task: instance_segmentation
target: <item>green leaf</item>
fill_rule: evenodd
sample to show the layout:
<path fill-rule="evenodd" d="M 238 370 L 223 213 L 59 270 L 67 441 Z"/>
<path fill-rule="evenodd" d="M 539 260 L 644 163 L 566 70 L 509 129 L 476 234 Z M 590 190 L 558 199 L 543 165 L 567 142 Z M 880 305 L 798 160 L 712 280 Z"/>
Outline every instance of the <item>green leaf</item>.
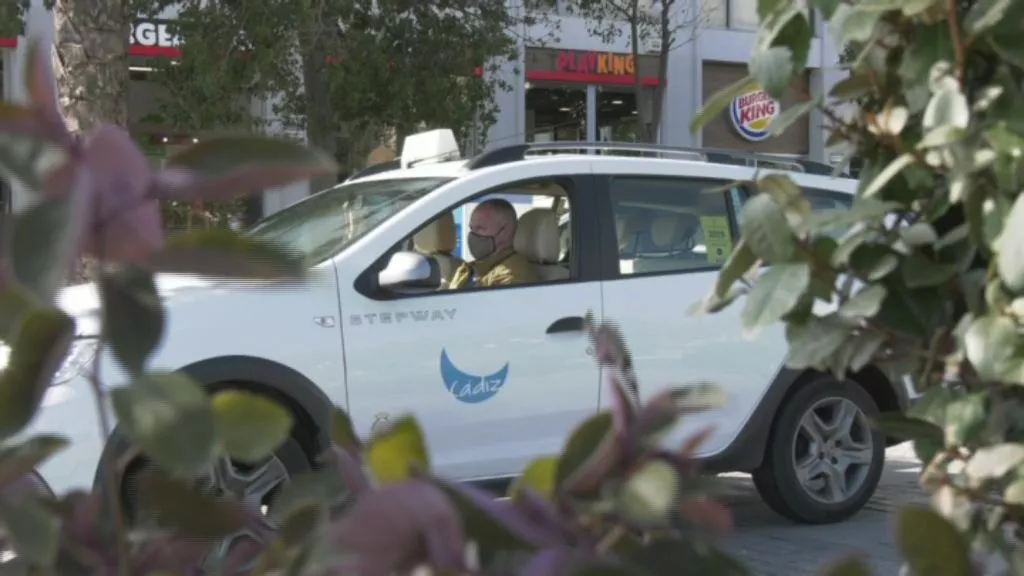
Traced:
<path fill-rule="evenodd" d="M 948 23 L 944 20 L 933 24 L 920 23 L 915 26 L 915 41 L 908 45 L 898 69 L 898 73 L 908 87 L 924 87 L 925 106 L 930 95 L 926 85 L 932 65 L 939 61 L 954 61 L 955 57 L 953 43 L 949 33 Z"/>
<path fill-rule="evenodd" d="M 922 123 L 925 130 L 931 130 L 943 126 L 949 126 L 960 129 L 966 129 L 971 121 L 970 109 L 966 96 L 957 88 L 951 86 L 945 87 L 934 94 L 926 107 Z"/>
<path fill-rule="evenodd" d="M 853 100 L 869 94 L 873 91 L 874 87 L 870 76 L 863 74 L 853 74 L 836 83 L 829 92 L 829 96 L 835 99 L 842 100 Z"/>
<path fill-rule="evenodd" d="M 1018 479 L 1007 486 L 1004 492 L 1004 499 L 1007 504 L 1018 506 L 1024 506 L 1024 479 Z"/>
<path fill-rule="evenodd" d="M 49 567 L 55 564 L 60 542 L 60 520 L 37 500 L 31 497 L 21 499 L 16 502 L 7 502 L 0 498 L 0 521 L 8 534 L 18 555 L 39 566 Z"/>
<path fill-rule="evenodd" d="M 312 504 L 330 510 L 349 496 L 349 492 L 341 477 L 335 470 L 325 469 L 297 474 L 291 478 L 289 483 L 283 488 L 275 499 L 270 511 L 271 518 L 277 522 L 282 522 L 298 510 L 307 505 Z"/>
<path fill-rule="evenodd" d="M 811 276 L 810 267 L 804 262 L 776 264 L 758 278 L 748 297 L 741 315 L 742 326 L 745 333 L 754 333 L 764 326 L 775 323 L 792 310 L 809 287 Z"/>
<path fill-rule="evenodd" d="M 997 241 L 995 246 L 997 253 L 996 263 L 999 274 L 1007 288 L 1016 294 L 1024 292 L 1024 195 L 1018 195 L 1013 204 L 1002 232 Z"/>
<path fill-rule="evenodd" d="M 822 576 L 872 576 L 873 573 L 868 563 L 860 555 L 850 555 L 830 564 L 823 569 Z"/>
<path fill-rule="evenodd" d="M 812 5 L 820 11 L 826 20 L 830 20 L 840 4 L 840 0 L 812 0 Z"/>
<path fill-rule="evenodd" d="M 953 446 L 974 446 L 988 425 L 989 415 L 985 393 L 973 393 L 953 400 L 946 406 L 945 421 L 945 444 Z"/>
<path fill-rule="evenodd" d="M 181 481 L 152 470 L 142 474 L 139 484 L 139 511 L 141 515 L 156 522 L 158 526 L 179 536 L 191 539 L 216 540 L 240 531 L 247 525 L 246 512 L 240 502 L 205 494 Z"/>
<path fill-rule="evenodd" d="M 971 456 L 966 465 L 965 472 L 970 479 L 973 487 L 980 488 L 985 482 L 1002 479 L 1013 470 L 1024 463 L 1024 444 L 1012 443 L 1003 443 L 990 446 L 982 446 Z"/>
<path fill-rule="evenodd" d="M 201 386 L 181 373 L 150 373 L 141 376 L 128 386 L 112 390 L 112 400 L 121 431 L 159 467 L 174 474 L 193 476 L 206 470 L 213 461 L 217 444 L 215 415 L 208 396 Z"/>
<path fill-rule="evenodd" d="M 719 273 L 713 295 L 720 299 L 725 298 L 734 284 L 748 272 L 757 262 L 757 257 L 750 248 L 744 236 L 733 248 L 728 259 Z"/>
<path fill-rule="evenodd" d="M 24 286 L 44 302 L 50 302 L 58 289 L 63 287 L 77 248 L 78 236 L 77 218 L 73 214 L 73 194 L 46 198 L 16 215 L 14 219 L 10 246 L 13 272 L 18 282 Z"/>
<path fill-rule="evenodd" d="M 323 152 L 289 140 L 251 135 L 226 135 L 207 138 L 171 156 L 164 165 L 169 168 L 184 169 L 198 178 L 188 185 L 163 191 L 163 197 L 191 201 L 196 200 L 223 201 L 264 189 L 277 187 L 323 175 L 337 175 L 339 168 L 333 158 Z"/>
<path fill-rule="evenodd" d="M 773 264 L 792 260 L 796 250 L 795 239 L 781 206 L 768 194 L 756 194 L 743 205 L 740 215 L 740 226 L 750 248 L 758 258 Z"/>
<path fill-rule="evenodd" d="M 916 149 L 921 150 L 942 147 L 961 141 L 967 134 L 966 130 L 950 125 L 941 125 L 925 133 L 921 139 L 916 145 Z"/>
<path fill-rule="evenodd" d="M 691 122 L 690 127 L 691 133 L 695 134 L 704 128 L 710 121 L 718 116 L 725 110 L 738 95 L 755 89 L 759 83 L 752 77 L 745 77 L 711 95 Z"/>
<path fill-rule="evenodd" d="M 398 483 L 409 479 L 418 471 L 427 472 L 430 468 L 429 455 L 420 426 L 413 416 L 405 416 L 395 421 L 389 428 L 374 436 L 367 447 L 367 462 L 378 481 L 382 484 Z"/>
<path fill-rule="evenodd" d="M 36 435 L 19 444 L 0 449 L 0 486 L 5 486 L 24 477 L 35 470 L 55 454 L 67 448 L 69 441 L 64 437 L 49 435 Z"/>
<path fill-rule="evenodd" d="M 851 44 L 865 43 L 872 38 L 876 26 L 882 15 L 878 12 L 865 10 L 860 7 L 843 3 L 838 6 L 828 24 L 829 35 L 837 47 L 845 47 Z"/>
<path fill-rule="evenodd" d="M 915 254 L 905 259 L 901 270 L 902 277 L 907 287 L 913 289 L 931 287 L 947 282 L 955 276 L 958 270 L 956 264 L 946 264 L 936 263 L 921 255 Z"/>
<path fill-rule="evenodd" d="M 1008 365 L 1014 358 L 1017 346 L 1017 333 L 1015 325 L 1010 319 L 1002 316 L 985 316 L 975 319 L 964 335 L 964 346 L 967 357 L 979 375 L 986 379 L 997 380 L 1002 376 Z"/>
<path fill-rule="evenodd" d="M 299 279 L 303 277 L 306 267 L 303 256 L 296 251 L 258 238 L 223 229 L 210 229 L 174 235 L 168 239 L 163 249 L 151 257 L 147 264 L 152 269 L 159 272 L 191 274 L 211 277 L 245 279 Z"/>
<path fill-rule="evenodd" d="M 821 102 L 821 97 L 816 97 L 810 100 L 805 101 L 785 109 L 782 113 L 773 120 L 769 126 L 769 131 L 771 135 L 776 136 L 783 134 L 786 130 L 803 117 L 813 111 Z"/>
<path fill-rule="evenodd" d="M 26 289 L 16 285 L 12 285 L 0 291 L 0 340 L 11 342 L 15 340 L 24 320 L 34 310 L 43 306 L 42 302 Z"/>
<path fill-rule="evenodd" d="M 878 311 L 887 293 L 885 288 L 880 285 L 876 284 L 864 288 L 846 302 L 842 304 L 837 313 L 842 317 L 850 319 L 857 319 L 874 316 Z"/>
<path fill-rule="evenodd" d="M 922 506 L 911 505 L 898 510 L 896 518 L 897 547 L 915 574 L 934 576 L 960 576 L 973 573 L 968 544 L 954 526 L 935 512 Z"/>
<path fill-rule="evenodd" d="M 141 268 L 130 266 L 111 272 L 101 272 L 99 279 L 99 291 L 102 303 L 104 334 L 116 358 L 131 374 L 137 375 L 143 372 L 147 360 L 162 340 L 165 324 L 163 307 L 152 274 Z"/>
<path fill-rule="evenodd" d="M 878 193 L 898 174 L 903 170 L 915 163 L 916 159 L 911 153 L 904 153 L 896 158 L 881 171 L 870 183 L 861 194 L 861 197 L 867 198 L 873 196 Z"/>
<path fill-rule="evenodd" d="M 211 401 L 216 418 L 219 437 L 227 453 L 232 459 L 249 464 L 256 464 L 271 456 L 284 442 L 289 436 L 293 422 L 291 413 L 276 402 L 265 396 L 243 390 L 231 389 L 216 393 Z"/>
<path fill-rule="evenodd" d="M 334 444 L 354 454 L 360 454 L 363 448 L 363 443 L 356 433 L 351 420 L 346 412 L 339 408 L 335 407 L 332 412 L 332 426 L 331 437 Z"/>
<path fill-rule="evenodd" d="M 808 368 L 823 369 L 831 355 L 837 351 L 846 342 L 850 335 L 850 326 L 834 315 L 811 318 L 804 326 L 788 325 L 786 330 L 789 349 L 786 360 L 786 366 L 795 369 L 803 369 Z"/>
<path fill-rule="evenodd" d="M 560 487 L 575 471 L 583 466 L 598 449 L 601 444 L 612 429 L 612 413 L 604 412 L 590 417 L 576 427 L 567 440 L 559 459 L 557 475 L 557 483 Z"/>
<path fill-rule="evenodd" d="M 553 498 L 557 485 L 558 457 L 547 456 L 535 459 L 529 463 L 522 473 L 509 487 L 508 496 L 514 499 L 525 487 L 537 494 L 546 498 Z"/>
<path fill-rule="evenodd" d="M 74 330 L 74 321 L 58 309 L 37 308 L 30 313 L 21 324 L 12 346 L 7 366 L 0 375 L 0 438 L 8 438 L 21 432 L 34 417 L 41 404 L 47 390 L 70 349 Z"/>
<path fill-rule="evenodd" d="M 795 74 L 798 70 L 794 61 L 794 54 L 788 47 L 776 46 L 753 54 L 748 66 L 750 74 L 763 88 L 768 94 L 777 99 L 782 97 L 792 82 Z"/>
<path fill-rule="evenodd" d="M 927 441 L 942 445 L 944 436 L 943 430 L 935 424 L 922 419 L 904 415 L 898 412 L 887 412 L 876 415 L 872 423 L 888 436 L 901 441 Z"/>
<path fill-rule="evenodd" d="M 899 266 L 899 259 L 888 247 L 878 244 L 863 244 L 854 249 L 849 258 L 849 267 L 858 276 L 868 281 L 878 281 L 887 276 Z"/>
<path fill-rule="evenodd" d="M 677 469 L 663 459 L 651 459 L 646 462 L 625 481 L 618 496 L 617 507 L 623 516 L 636 525 L 648 527 L 653 526 L 662 526 L 668 524 L 678 501 L 681 481 Z"/>
<path fill-rule="evenodd" d="M 996 25 L 1005 18 L 1008 10 L 1013 5 L 1013 0 L 980 0 L 972 4 L 963 21 L 963 25 L 969 36 L 976 36 Z"/>

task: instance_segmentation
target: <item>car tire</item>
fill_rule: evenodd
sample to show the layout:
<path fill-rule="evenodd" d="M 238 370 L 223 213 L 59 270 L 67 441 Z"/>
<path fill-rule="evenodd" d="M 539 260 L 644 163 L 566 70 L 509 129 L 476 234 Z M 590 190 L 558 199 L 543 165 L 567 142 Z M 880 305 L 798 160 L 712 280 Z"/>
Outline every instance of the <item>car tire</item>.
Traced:
<path fill-rule="evenodd" d="M 879 413 L 878 407 L 870 395 L 856 383 L 822 375 L 799 389 L 786 400 L 773 424 L 763 463 L 752 474 L 755 487 L 767 506 L 777 513 L 795 522 L 807 524 L 824 524 L 842 521 L 857 513 L 873 495 L 881 477 L 885 456 L 885 436 L 869 422 Z"/>
<path fill-rule="evenodd" d="M 289 437 L 268 461 L 257 466 L 246 466 L 233 462 L 223 462 L 221 470 L 229 469 L 241 474 L 237 476 L 221 472 L 221 476 L 230 476 L 235 483 L 248 472 L 268 465 L 267 462 L 278 462 L 284 473 L 284 478 L 256 497 L 260 506 L 267 506 L 266 512 L 268 517 L 276 498 L 294 477 L 314 470 L 314 465 L 300 444 L 294 437 Z M 122 510 L 130 526 L 151 521 L 140 513 L 139 501 L 146 498 L 140 489 L 139 479 L 149 466 L 148 462 L 142 460 L 129 468 L 122 482 Z M 212 567 L 219 566 L 225 559 L 219 554 L 228 552 L 216 547 L 202 568 L 206 569 L 208 561 Z M 211 489 L 212 478 L 205 488 Z M 245 502 L 251 506 L 255 502 Z M 253 479 L 254 485 L 259 480 Z"/>

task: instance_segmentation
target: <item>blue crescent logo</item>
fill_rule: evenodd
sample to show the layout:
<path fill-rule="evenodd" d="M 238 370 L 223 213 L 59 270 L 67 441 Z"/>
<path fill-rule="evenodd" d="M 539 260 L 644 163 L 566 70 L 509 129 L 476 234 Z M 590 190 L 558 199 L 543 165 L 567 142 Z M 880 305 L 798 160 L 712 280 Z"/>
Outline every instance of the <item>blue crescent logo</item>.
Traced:
<path fill-rule="evenodd" d="M 440 363 L 441 376 L 448 390 L 454 398 L 462 402 L 472 404 L 481 403 L 495 396 L 501 389 L 506 381 L 509 369 L 509 362 L 505 364 L 499 371 L 489 375 L 474 375 L 462 371 L 454 365 L 443 348 Z"/>

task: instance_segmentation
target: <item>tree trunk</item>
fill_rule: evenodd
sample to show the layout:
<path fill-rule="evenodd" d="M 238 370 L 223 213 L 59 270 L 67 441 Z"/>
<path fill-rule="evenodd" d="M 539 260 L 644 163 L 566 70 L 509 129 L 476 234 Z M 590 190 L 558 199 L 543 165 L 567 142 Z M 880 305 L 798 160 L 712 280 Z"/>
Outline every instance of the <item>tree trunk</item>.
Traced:
<path fill-rule="evenodd" d="M 129 71 L 128 66 L 129 24 L 125 9 L 125 0 L 57 0 L 54 7 L 55 31 L 53 61 L 62 110 L 71 131 L 79 135 L 104 123 L 128 127 L 128 95 Z"/>
<path fill-rule="evenodd" d="M 660 130 L 663 113 L 664 99 L 667 88 L 668 77 L 667 73 L 669 54 L 675 39 L 673 35 L 673 29 L 671 19 L 671 10 L 674 4 L 674 0 L 662 0 L 658 31 L 660 42 L 658 73 L 658 84 L 654 89 L 654 96 L 652 104 L 651 129 L 653 133 L 652 142 L 658 142 L 660 138 Z"/>
<path fill-rule="evenodd" d="M 629 17 L 632 55 L 634 66 L 634 82 L 635 98 L 637 106 L 637 130 L 639 139 L 645 143 L 653 142 L 649 129 L 650 111 L 644 91 L 639 63 L 640 50 L 639 17 L 639 2 L 634 0 L 631 7 L 632 11 L 631 18 Z"/>
<path fill-rule="evenodd" d="M 300 50 L 302 55 L 303 75 L 303 87 L 305 98 L 306 132 L 309 145 L 316 147 L 333 157 L 337 157 L 338 147 L 338 136 L 331 104 L 330 87 L 323 66 L 328 54 L 323 38 L 323 33 L 313 32 L 309 38 L 300 38 Z M 337 184 L 338 175 L 330 174 L 311 180 L 311 194 Z"/>
<path fill-rule="evenodd" d="M 112 124 L 128 128 L 129 26 L 125 11 L 125 0 L 57 0 L 53 8 L 55 32 L 52 58 L 56 84 L 59 93 L 61 108 L 69 129 L 73 134 L 82 135 L 102 124 Z M 69 283 L 74 284 L 90 281 L 95 278 L 97 263 L 91 259 L 82 258 L 77 261 L 69 277 Z"/>

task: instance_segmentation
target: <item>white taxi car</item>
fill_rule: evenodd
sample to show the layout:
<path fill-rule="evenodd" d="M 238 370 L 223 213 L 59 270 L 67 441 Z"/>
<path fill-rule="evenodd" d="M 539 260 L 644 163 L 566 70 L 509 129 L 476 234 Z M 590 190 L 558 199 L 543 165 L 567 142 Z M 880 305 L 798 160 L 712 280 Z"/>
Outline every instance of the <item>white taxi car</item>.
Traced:
<path fill-rule="evenodd" d="M 729 398 L 724 410 L 688 418 L 672 438 L 677 441 L 710 423 L 716 427 L 700 453 L 707 470 L 752 472 L 758 490 L 773 509 L 797 522 L 835 522 L 854 514 L 871 497 L 882 471 L 886 439 L 868 425 L 871 414 L 905 408 L 908 390 L 871 367 L 841 382 L 826 374 L 790 371 L 783 366 L 787 345 L 780 326 L 749 340 L 741 334 L 738 305 L 714 315 L 691 316 L 689 307 L 708 293 L 738 236 L 737 215 L 749 192 L 735 182 L 750 179 L 765 162 L 788 169 L 818 209 L 839 208 L 851 204 L 856 182 L 815 172 L 809 163 L 743 155 L 636 145 L 562 143 L 513 145 L 461 160 L 452 131 L 442 130 L 410 136 L 401 159 L 371 168 L 264 219 L 250 233 L 301 249 L 312 266 L 312 281 L 300 287 L 284 288 L 180 276 L 157 278 L 168 312 L 167 334 L 150 367 L 185 372 L 212 390 L 236 387 L 271 395 L 295 413 L 293 437 L 265 467 L 230 469 L 249 497 L 259 499 L 309 465 L 327 445 L 331 404 L 347 409 L 360 435 L 404 413 L 415 412 L 426 432 L 437 471 L 449 477 L 480 481 L 509 479 L 534 457 L 557 452 L 573 426 L 607 405 L 608 396 L 581 332 L 585 313 L 616 321 L 629 342 L 645 398 L 672 384 L 709 380 L 724 386 Z M 124 384 L 124 372 L 110 356 L 96 357 L 98 298 L 92 285 L 66 289 L 60 303 L 78 318 L 81 338 L 49 392 L 31 431 L 69 434 L 75 447 L 44 465 L 39 473 L 56 492 L 98 486 L 97 466 L 121 455 L 127 444 L 118 432 L 101 442 L 91 391 L 82 372 L 98 361 L 108 384 Z M 445 284 L 461 260 L 455 213 L 493 195 L 512 200 L 520 212 L 514 247 L 535 266 L 541 282 L 503 287 L 447 290 Z"/>

